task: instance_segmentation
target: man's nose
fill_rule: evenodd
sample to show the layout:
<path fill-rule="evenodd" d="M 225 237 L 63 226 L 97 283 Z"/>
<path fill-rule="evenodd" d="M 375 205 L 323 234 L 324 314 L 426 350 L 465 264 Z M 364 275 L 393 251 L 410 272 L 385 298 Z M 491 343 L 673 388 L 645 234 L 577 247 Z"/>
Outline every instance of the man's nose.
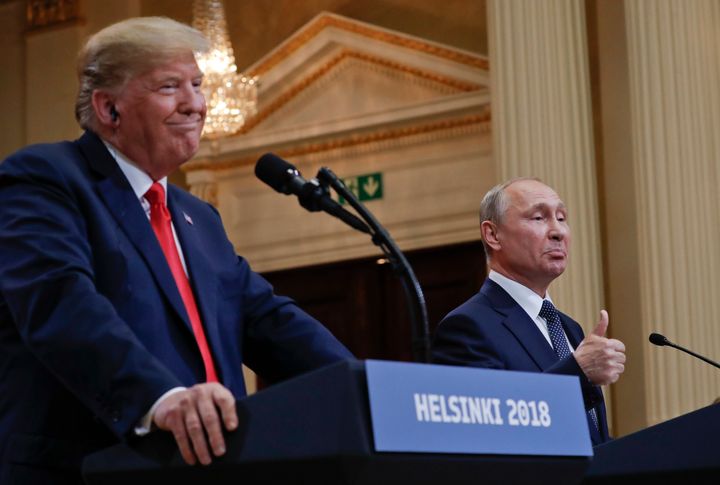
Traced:
<path fill-rule="evenodd" d="M 179 111 L 185 114 L 189 114 L 203 112 L 206 104 L 204 96 L 200 89 L 192 85 L 182 90 L 182 98 L 179 107 Z"/>
<path fill-rule="evenodd" d="M 551 239 L 560 241 L 566 238 L 569 232 L 569 229 L 565 223 L 557 219 L 553 218 L 550 223 L 550 227 L 548 235 Z"/>

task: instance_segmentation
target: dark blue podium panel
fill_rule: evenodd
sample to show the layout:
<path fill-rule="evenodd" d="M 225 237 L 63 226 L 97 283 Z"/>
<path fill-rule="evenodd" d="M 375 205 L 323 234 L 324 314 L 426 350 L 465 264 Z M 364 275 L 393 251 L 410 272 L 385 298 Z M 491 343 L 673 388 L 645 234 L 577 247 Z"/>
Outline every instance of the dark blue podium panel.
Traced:
<path fill-rule="evenodd" d="M 590 460 L 582 456 L 484 455 L 461 454 L 376 452 L 374 447 L 364 364 L 360 362 L 343 362 L 276 385 L 237 402 L 240 423 L 237 431 L 226 434 L 227 454 L 207 467 L 185 465 L 170 434 L 157 432 L 136 440 L 128 445 L 118 445 L 88 456 L 83 465 L 83 477 L 89 485 L 129 484 L 133 485 L 166 483 L 183 484 L 326 484 L 434 484 L 499 483 L 573 484 L 581 481 Z"/>
<path fill-rule="evenodd" d="M 611 484 L 650 483 L 654 485 L 661 484 L 720 484 L 720 446 L 718 442 L 720 435 L 720 405 L 712 405 L 595 447 L 595 455 L 583 484 Z"/>

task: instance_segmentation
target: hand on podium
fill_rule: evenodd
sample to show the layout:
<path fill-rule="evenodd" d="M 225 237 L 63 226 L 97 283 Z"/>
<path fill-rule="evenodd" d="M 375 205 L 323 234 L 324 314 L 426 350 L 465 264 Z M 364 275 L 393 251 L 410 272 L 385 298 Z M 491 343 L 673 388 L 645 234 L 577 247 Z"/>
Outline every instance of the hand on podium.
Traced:
<path fill-rule="evenodd" d="M 193 465 L 198 461 L 204 465 L 210 465 L 213 455 L 217 457 L 226 453 L 222 427 L 230 431 L 236 429 L 238 422 L 234 398 L 230 391 L 219 383 L 202 383 L 170 395 L 160 402 L 153 416 L 153 422 L 160 429 L 172 432 L 181 454 L 186 463 Z"/>

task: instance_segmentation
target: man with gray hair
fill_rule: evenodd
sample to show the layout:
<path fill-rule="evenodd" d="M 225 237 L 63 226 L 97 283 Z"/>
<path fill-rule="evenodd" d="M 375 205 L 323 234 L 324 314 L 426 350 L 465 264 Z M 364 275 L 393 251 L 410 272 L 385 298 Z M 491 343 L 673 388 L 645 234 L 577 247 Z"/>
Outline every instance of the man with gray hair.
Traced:
<path fill-rule="evenodd" d="M 523 371 L 573 375 L 579 377 L 588 417 L 589 432 L 594 445 L 609 440 L 604 400 L 599 386 L 615 383 L 624 370 L 625 346 L 618 340 L 606 338 L 608 315 L 605 310 L 600 310 L 600 321 L 590 335 L 585 337 L 579 324 L 555 308 L 548 293 L 549 286 L 566 268 L 571 237 L 566 206 L 555 191 L 537 179 L 519 177 L 492 188 L 482 200 L 480 214 L 480 229 L 490 272 L 479 293 L 451 312 L 440 323 L 433 338 L 432 353 L 434 363 Z"/>
<path fill-rule="evenodd" d="M 86 454 L 158 428 L 172 433 L 185 462 L 207 464 L 225 452 L 223 431 L 238 427 L 234 400 L 245 395 L 242 363 L 272 382 L 353 357 L 321 324 L 300 309 L 291 299 L 275 295 L 269 283 L 252 271 L 227 238 L 216 209 L 167 182 L 167 176 L 197 152 L 207 108 L 201 90 L 202 76 L 193 53 L 206 50 L 209 44 L 198 31 L 170 19 L 153 17 L 125 20 L 93 35 L 79 55 L 78 72 L 80 84 L 75 115 L 86 132 L 76 141 L 25 147 L 0 164 L 0 484 L 81 483 L 79 468 Z"/>

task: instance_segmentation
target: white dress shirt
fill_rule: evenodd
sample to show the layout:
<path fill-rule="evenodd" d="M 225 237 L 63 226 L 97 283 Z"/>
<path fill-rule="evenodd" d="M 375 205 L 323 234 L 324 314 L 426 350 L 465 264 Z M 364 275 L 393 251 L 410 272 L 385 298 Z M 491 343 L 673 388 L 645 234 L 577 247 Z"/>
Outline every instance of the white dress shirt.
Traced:
<path fill-rule="evenodd" d="M 536 325 L 552 348 L 552 344 L 549 333 L 546 320 L 539 315 L 543 303 L 543 299 L 533 291 L 525 286 L 491 269 L 488 278 L 500 286 L 518 303 Z M 565 335 L 570 351 L 573 353 L 574 349 Z M 544 298 L 552 303 L 548 292 Z"/>
<path fill-rule="evenodd" d="M 107 142 L 103 140 L 103 142 L 125 176 L 132 188 L 145 212 L 149 220 L 150 218 L 150 204 L 145 197 L 145 195 L 154 182 L 152 178 L 113 146 Z M 183 268 L 187 277 L 188 274 L 183 252 L 172 220 L 171 225 L 173 236 Z M 167 177 L 164 177 L 156 182 L 162 185 L 165 195 L 165 202 L 167 206 Z"/>

